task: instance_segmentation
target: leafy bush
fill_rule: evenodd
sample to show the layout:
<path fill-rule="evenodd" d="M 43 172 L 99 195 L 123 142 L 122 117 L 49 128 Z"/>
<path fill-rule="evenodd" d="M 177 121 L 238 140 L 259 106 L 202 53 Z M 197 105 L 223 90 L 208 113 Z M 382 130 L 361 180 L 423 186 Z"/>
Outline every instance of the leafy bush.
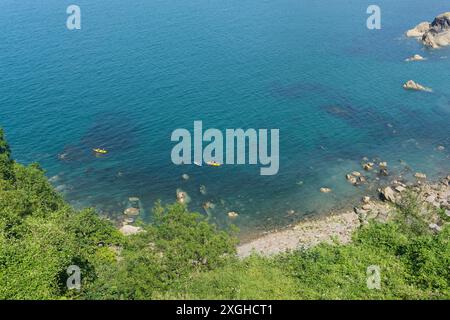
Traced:
<path fill-rule="evenodd" d="M 13 167 L 13 161 L 11 158 L 11 153 L 10 148 L 5 138 L 3 129 L 1 127 L 0 130 L 0 179 L 7 180 L 12 180 L 14 179 L 14 175 L 12 165 Z"/>
<path fill-rule="evenodd" d="M 208 223 L 200 214 L 188 212 L 185 206 L 177 204 L 164 207 L 157 203 L 154 210 L 154 224 L 145 227 L 145 231 L 131 237 L 124 243 L 117 260 L 113 267 L 109 265 L 103 265 L 99 274 L 99 278 L 86 293 L 86 298 L 133 299 L 148 299 L 170 290 L 179 290 L 189 279 L 191 274 L 224 266 L 229 260 L 234 259 L 236 240 L 227 232 L 217 230 L 216 226 Z"/>

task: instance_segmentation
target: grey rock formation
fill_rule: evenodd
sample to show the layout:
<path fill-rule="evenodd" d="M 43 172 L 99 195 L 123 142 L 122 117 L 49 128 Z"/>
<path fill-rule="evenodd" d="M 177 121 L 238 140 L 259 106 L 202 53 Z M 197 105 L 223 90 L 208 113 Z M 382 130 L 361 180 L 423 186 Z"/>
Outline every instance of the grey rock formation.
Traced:
<path fill-rule="evenodd" d="M 419 38 L 425 46 L 432 48 L 438 48 L 450 45 L 450 12 L 446 12 L 438 16 L 434 19 L 432 23 L 424 22 L 421 23 L 414 28 L 406 32 L 407 37 L 412 37 Z"/>

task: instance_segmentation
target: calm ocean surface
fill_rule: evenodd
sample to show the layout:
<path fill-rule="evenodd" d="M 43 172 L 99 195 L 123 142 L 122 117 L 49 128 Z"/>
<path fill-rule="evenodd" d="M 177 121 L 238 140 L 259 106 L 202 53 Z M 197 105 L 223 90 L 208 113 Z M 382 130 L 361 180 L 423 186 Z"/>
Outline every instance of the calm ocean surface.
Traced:
<path fill-rule="evenodd" d="M 405 31 L 422 21 L 431 21 L 436 15 L 450 10 L 448 0 L 419 0 L 375 1 L 382 9 L 382 29 L 373 31 L 366 29 L 368 1 L 358 0 L 222 0 L 126 1 L 0 0 L 0 126 L 4 127 L 16 159 L 22 163 L 39 162 L 58 189 L 77 207 L 93 206 L 101 213 L 116 216 L 126 207 L 128 196 L 139 196 L 146 211 L 144 219 L 151 218 L 150 210 L 157 198 L 166 203 L 174 202 L 177 188 L 187 191 L 192 199 L 190 208 L 206 214 L 201 204 L 209 200 L 217 206 L 208 211 L 212 221 L 227 223 L 227 211 L 237 211 L 240 215 L 234 222 L 246 232 L 283 225 L 307 215 L 314 215 L 346 204 L 370 190 L 351 186 L 344 178 L 348 171 L 361 169 L 360 162 L 363 157 L 378 158 L 388 162 L 392 175 L 400 174 L 407 164 L 412 170 L 424 172 L 433 179 L 450 171 L 450 49 L 426 50 L 414 40 L 403 37 Z M 218 168 L 173 165 L 170 158 L 171 148 L 170 133 L 177 128 L 192 129 L 194 120 L 202 120 L 204 128 L 280 128 L 280 171 L 276 176 L 259 176 L 259 166 L 225 166 Z M 82 9 L 82 31 L 66 30 L 66 7 L 74 2 Z M 433 93 L 406 92 L 401 85 L 410 79 L 433 88 Z M 407 63 L 403 60 L 417 52 L 429 60 L 417 63 Z M 107 156 L 97 159 L 90 150 L 99 146 L 110 150 Z M 332 194 L 320 194 L 319 187 L 332 187 Z M 199 185 L 206 185 L 206 196 L 199 192 Z M 57 155 L 65 153 L 67 158 L 61 161 Z M 191 177 L 186 181 L 180 177 L 185 173 Z"/>

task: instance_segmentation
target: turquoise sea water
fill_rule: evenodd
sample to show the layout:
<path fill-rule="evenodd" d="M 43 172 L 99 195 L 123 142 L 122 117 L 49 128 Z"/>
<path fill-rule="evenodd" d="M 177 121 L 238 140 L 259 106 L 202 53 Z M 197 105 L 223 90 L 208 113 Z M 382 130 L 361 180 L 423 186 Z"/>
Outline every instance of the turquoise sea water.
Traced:
<path fill-rule="evenodd" d="M 115 216 L 122 212 L 130 195 L 140 197 L 149 219 L 151 206 L 159 198 L 165 203 L 174 202 L 177 187 L 187 191 L 192 199 L 190 208 L 206 214 L 201 205 L 207 200 L 217 205 L 210 213 L 211 219 L 221 224 L 228 220 L 225 212 L 236 211 L 241 215 L 234 221 L 244 231 L 268 228 L 344 205 L 368 191 L 363 188 L 355 188 L 345 181 L 345 172 L 360 169 L 360 159 L 377 157 L 388 162 L 393 175 L 403 171 L 406 162 L 413 172 L 420 171 L 433 178 L 450 171 L 450 49 L 426 50 L 414 40 L 405 38 L 404 32 L 418 23 L 450 10 L 447 0 L 419 0 L 376 1 L 382 11 L 382 30 L 367 30 L 366 25 L 368 1 L 356 0 L 276 0 L 117 1 L 1 0 L 0 5 L 0 125 L 5 128 L 16 160 L 24 163 L 39 162 L 58 189 L 77 207 L 94 206 L 102 213 Z M 226 166 L 218 168 L 173 165 L 170 158 L 172 131 L 178 127 L 192 130 L 193 120 L 202 120 L 205 128 L 280 128 L 280 170 L 277 176 L 259 176 L 259 166 Z M 74 2 L 82 9 L 82 31 L 66 30 L 66 7 Z M 403 91 L 401 87 L 409 78 L 433 88 L 432 94 Z M 404 59 L 417 53 L 426 57 L 427 61 L 407 64 Z M 110 151 L 106 157 L 96 158 L 90 149 L 100 146 Z M 321 186 L 333 188 L 332 194 L 319 193 Z M 207 195 L 199 193 L 199 185 L 206 185 Z M 186 181 L 180 177 L 185 173 L 191 177 Z M 59 154 L 66 154 L 65 161 L 58 158 Z M 441 144 L 446 150 L 436 150 Z"/>

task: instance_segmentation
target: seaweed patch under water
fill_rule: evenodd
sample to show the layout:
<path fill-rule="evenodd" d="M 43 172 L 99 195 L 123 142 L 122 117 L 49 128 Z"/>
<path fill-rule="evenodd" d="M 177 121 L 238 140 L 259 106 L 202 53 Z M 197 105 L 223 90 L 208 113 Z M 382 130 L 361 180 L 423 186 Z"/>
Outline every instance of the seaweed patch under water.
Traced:
<path fill-rule="evenodd" d="M 68 145 L 59 153 L 58 158 L 63 161 L 68 162 L 86 162 L 94 159 L 92 149 L 97 148 L 107 149 L 108 155 L 96 155 L 97 157 L 108 157 L 111 153 L 116 154 L 127 150 L 133 147 L 135 139 L 136 126 L 130 117 L 126 114 L 122 112 L 108 112 L 99 114 L 95 119 L 92 125 L 81 138 L 78 143 Z"/>

